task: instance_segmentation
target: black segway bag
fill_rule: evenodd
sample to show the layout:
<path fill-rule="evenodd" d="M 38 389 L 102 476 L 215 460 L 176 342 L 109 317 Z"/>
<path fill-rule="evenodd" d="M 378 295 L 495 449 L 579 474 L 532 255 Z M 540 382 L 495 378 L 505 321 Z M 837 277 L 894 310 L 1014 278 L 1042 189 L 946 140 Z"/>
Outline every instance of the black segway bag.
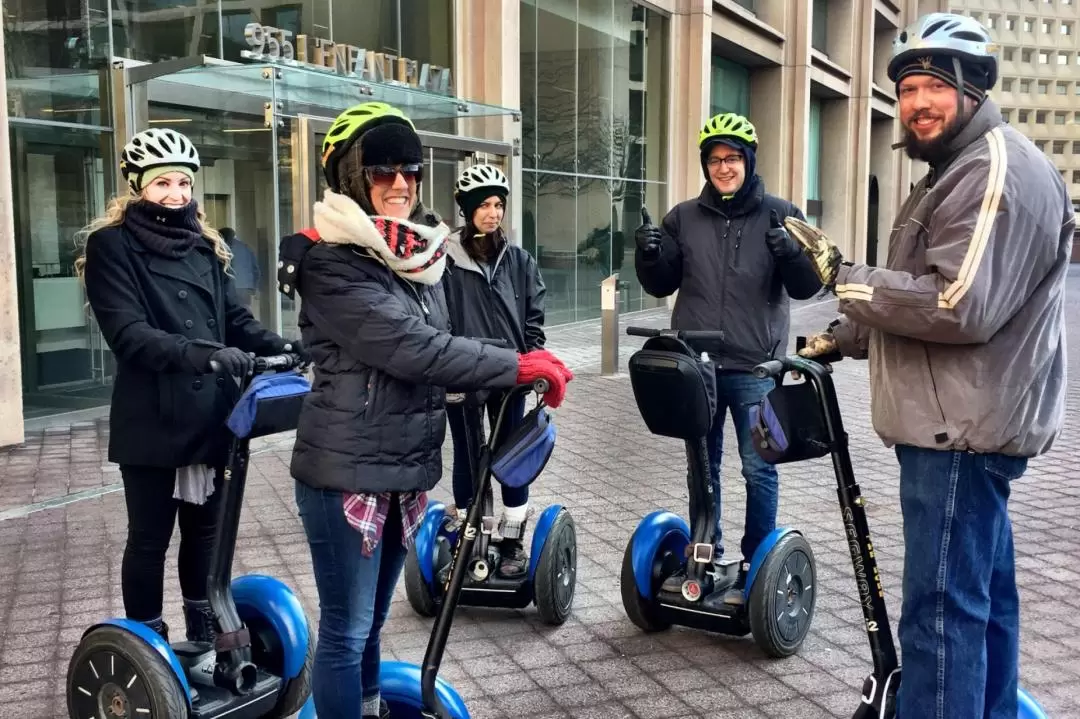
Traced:
<path fill-rule="evenodd" d="M 810 381 L 786 385 L 778 383 L 760 402 L 750 407 L 751 435 L 755 450 L 764 461 L 775 465 L 822 457 L 830 452 L 830 446 L 822 412 L 816 390 Z"/>
<path fill-rule="evenodd" d="M 650 338 L 629 359 L 628 368 L 635 400 L 645 424 L 653 434 L 686 440 L 694 440 L 706 437 L 711 427 L 717 404 L 716 377 L 713 363 L 702 361 L 696 352 L 683 341 L 675 337 L 662 335 Z"/>

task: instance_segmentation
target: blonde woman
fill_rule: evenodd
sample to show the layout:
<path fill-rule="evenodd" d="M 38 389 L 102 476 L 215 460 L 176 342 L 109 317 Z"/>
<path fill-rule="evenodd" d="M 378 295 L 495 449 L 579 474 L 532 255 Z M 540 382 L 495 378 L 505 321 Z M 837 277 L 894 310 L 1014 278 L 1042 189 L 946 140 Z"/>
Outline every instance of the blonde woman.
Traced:
<path fill-rule="evenodd" d="M 294 348 L 279 336 L 264 329 L 237 299 L 229 270 L 230 253 L 219 233 L 208 227 L 191 191 L 200 166 L 198 154 L 190 140 L 174 130 L 154 128 L 135 135 L 122 151 L 120 168 L 131 192 L 112 200 L 105 215 L 88 226 L 85 253 L 76 263 L 76 272 L 84 281 L 90 307 L 117 364 L 110 415 L 109 461 L 120 464 L 128 516 L 128 535 L 122 564 L 122 588 L 127 617 L 148 625 L 168 640 L 168 628 L 162 617 L 165 554 L 178 516 L 180 525 L 179 572 L 188 640 L 213 642 L 214 626 L 206 591 L 221 473 L 227 454 L 226 417 L 236 399 L 237 385 L 230 376 L 242 376 L 253 369 L 253 356 L 287 351 Z M 212 361 L 221 365 L 218 373 L 211 368 Z"/>

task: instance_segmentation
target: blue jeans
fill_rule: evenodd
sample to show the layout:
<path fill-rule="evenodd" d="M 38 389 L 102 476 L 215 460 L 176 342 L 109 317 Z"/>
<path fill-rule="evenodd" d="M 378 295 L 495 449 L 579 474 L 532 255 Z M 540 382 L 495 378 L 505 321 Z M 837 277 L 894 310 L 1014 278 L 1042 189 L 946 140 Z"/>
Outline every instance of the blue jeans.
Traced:
<path fill-rule="evenodd" d="M 773 378 L 760 379 L 748 372 L 718 370 L 716 374 L 717 382 L 717 407 L 708 441 L 708 451 L 715 512 L 715 543 L 717 559 L 723 556 L 722 499 L 721 467 L 726 413 L 730 409 L 736 432 L 743 476 L 745 480 L 747 495 L 744 532 L 741 544 L 742 557 L 748 562 L 760 543 L 775 527 L 778 497 L 778 475 L 775 467 L 764 461 L 754 450 L 750 433 L 749 407 L 764 398 L 775 386 Z"/>
<path fill-rule="evenodd" d="M 361 534 L 350 526 L 344 514 L 342 492 L 312 488 L 296 481 L 295 496 L 312 555 L 313 569 L 320 601 L 320 620 L 312 680 L 312 689 L 317 715 L 325 719 L 361 719 L 363 698 L 379 694 L 380 633 L 389 611 L 395 586 L 403 566 L 406 553 L 401 540 L 402 527 L 400 505 L 396 500 L 392 502 L 383 530 L 382 539 L 371 558 L 361 554 Z"/>
<path fill-rule="evenodd" d="M 459 404 L 447 404 L 447 414 L 453 445 L 453 466 L 452 483 L 454 499 L 457 508 L 463 510 L 468 506 L 472 498 L 475 473 L 473 459 L 469 453 L 466 430 L 466 415 L 471 422 L 479 423 L 483 421 L 484 407 Z M 510 401 L 501 434 L 503 439 L 520 424 L 525 412 L 525 395 L 519 394 Z M 529 495 L 529 486 L 517 488 L 499 484 L 504 507 L 519 507 L 527 503 Z M 503 397 L 502 392 L 493 392 L 485 407 L 489 421 L 488 434 L 493 431 Z M 497 447 L 499 442 L 495 442 L 492 447 Z"/>
<path fill-rule="evenodd" d="M 895 448 L 900 465 L 900 497 L 904 529 L 905 554 L 902 612 L 898 628 L 903 670 L 897 702 L 897 719 L 1014 719 L 1017 715 L 1019 619 L 1019 599 L 1015 579 L 1013 536 L 1007 509 L 1011 481 L 1023 475 L 1028 460 L 1004 455 L 930 450 L 901 445 Z"/>

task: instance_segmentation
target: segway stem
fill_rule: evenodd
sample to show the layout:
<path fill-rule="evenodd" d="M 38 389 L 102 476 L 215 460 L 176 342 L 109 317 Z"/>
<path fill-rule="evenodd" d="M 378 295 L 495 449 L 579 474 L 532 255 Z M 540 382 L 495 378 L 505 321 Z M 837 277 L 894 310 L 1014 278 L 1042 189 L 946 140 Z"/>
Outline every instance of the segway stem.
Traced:
<path fill-rule="evenodd" d="M 691 556 L 687 558 L 687 577 L 701 581 L 710 567 L 693 559 L 693 549 L 695 544 L 704 544 L 715 545 L 715 504 L 713 500 L 706 437 L 695 440 L 687 440 L 686 445 L 688 472 L 689 511 L 692 535 L 690 548 Z"/>
<path fill-rule="evenodd" d="M 257 669 L 252 661 L 250 635 L 238 615 L 231 588 L 233 563 L 250 454 L 248 438 L 239 438 L 234 436 L 231 441 L 221 489 L 223 496 L 218 509 L 218 515 L 207 583 L 208 600 L 217 622 L 218 635 L 215 646 L 218 658 L 214 673 L 214 684 L 238 694 L 245 694 L 253 689 L 257 680 Z M 246 391 L 256 375 L 266 372 L 288 370 L 300 364 L 300 357 L 290 354 L 256 358 L 254 371 L 240 380 L 239 394 Z"/>
<path fill-rule="evenodd" d="M 437 677 L 468 566 L 468 561 L 478 537 L 483 513 L 482 499 L 490 486 L 491 478 L 490 470 L 492 453 L 496 448 L 489 443 L 481 446 L 476 468 L 477 476 L 473 486 L 474 491 L 465 522 L 458 535 L 458 546 L 452 555 L 449 577 L 424 657 L 421 678 L 422 697 L 426 712 L 440 719 L 453 719 L 437 696 L 436 689 Z M 495 426 L 491 434 L 492 442 L 499 436 L 511 399 L 533 390 L 540 396 L 548 390 L 547 381 L 541 379 L 533 383 L 517 385 L 504 393 Z"/>
<path fill-rule="evenodd" d="M 844 428 L 837 396 L 830 372 L 822 364 L 796 355 L 763 363 L 755 367 L 754 374 L 760 378 L 779 377 L 787 372 L 796 371 L 807 377 L 816 390 L 830 444 L 831 456 L 837 482 L 837 493 L 869 643 L 874 666 L 874 676 L 881 687 L 899 666 L 875 554 L 869 530 L 864 501 L 858 484 L 855 480 L 848 447 L 848 437 Z"/>

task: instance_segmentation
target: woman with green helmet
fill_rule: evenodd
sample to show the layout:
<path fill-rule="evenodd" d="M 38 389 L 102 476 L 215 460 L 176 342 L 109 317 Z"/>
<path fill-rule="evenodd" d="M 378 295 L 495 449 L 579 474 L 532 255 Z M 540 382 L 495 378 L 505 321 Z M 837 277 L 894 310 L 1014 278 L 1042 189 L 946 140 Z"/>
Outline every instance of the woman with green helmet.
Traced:
<path fill-rule="evenodd" d="M 727 412 L 731 411 L 747 493 L 745 529 L 739 548 L 743 564 L 734 585 L 723 591 L 726 604 L 741 604 L 750 561 L 758 547 L 775 526 L 778 497 L 778 471 L 759 457 L 752 444 L 748 407 L 759 402 L 774 385 L 772 379 L 757 379 L 751 371 L 757 364 L 786 353 L 790 321 L 789 298 L 808 299 L 822 288 L 812 263 L 783 228 L 782 220 L 789 216 L 805 219 L 793 203 L 766 192 L 764 180 L 755 172 L 759 137 L 750 119 L 735 113 L 721 113 L 709 119 L 699 133 L 698 146 L 705 183 L 698 197 L 680 203 L 669 211 L 658 228 L 648 220 L 635 232 L 637 275 L 645 291 L 659 298 L 678 292 L 671 320 L 672 328 L 683 330 L 725 331 L 724 343 L 693 341 L 695 350 L 707 352 L 723 370 L 717 370 L 717 410 L 707 444 L 715 508 L 714 557 L 723 557 L 720 473 Z M 677 572 L 664 583 L 665 590 L 678 592 L 686 574 Z"/>
<path fill-rule="evenodd" d="M 281 290 L 301 296 L 298 324 L 313 361 L 314 379 L 299 420 L 291 464 L 297 504 L 310 547 L 321 612 L 312 682 L 316 711 L 321 719 L 354 719 L 389 715 L 379 691 L 380 635 L 407 550 L 426 508 L 426 493 L 441 479 L 446 386 L 462 391 L 509 387 L 544 377 L 552 384 L 546 402 L 557 407 L 572 375 L 555 357 L 543 351 L 524 354 L 451 335 L 442 282 L 449 228 L 417 199 L 424 171 L 422 145 L 412 123 L 397 107 L 370 101 L 345 110 L 331 125 L 323 145 L 322 162 L 329 188 L 314 207 L 315 231 L 300 242 L 284 241 L 279 272 Z"/>

